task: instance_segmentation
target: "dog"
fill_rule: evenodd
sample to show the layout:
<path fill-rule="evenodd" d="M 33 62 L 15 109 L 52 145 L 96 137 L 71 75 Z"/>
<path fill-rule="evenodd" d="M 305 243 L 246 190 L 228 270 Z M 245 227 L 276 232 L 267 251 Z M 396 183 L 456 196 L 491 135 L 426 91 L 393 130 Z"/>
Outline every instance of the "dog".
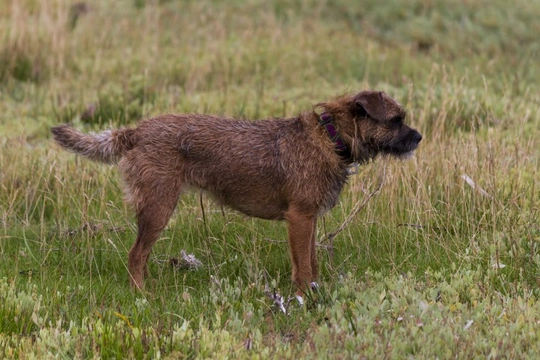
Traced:
<path fill-rule="evenodd" d="M 317 218 L 335 206 L 347 178 L 349 166 L 354 163 L 362 164 L 375 159 L 379 155 L 406 158 L 412 154 L 422 139 L 421 134 L 404 123 L 406 115 L 404 108 L 384 92 L 374 91 L 363 91 L 353 95 L 342 95 L 330 101 L 316 104 L 311 110 L 292 118 L 275 118 L 253 121 L 220 116 L 195 114 L 163 115 L 142 121 L 135 127 L 85 134 L 68 125 L 52 127 L 53 137 L 61 147 L 95 161 L 118 165 L 125 187 L 125 198 L 135 209 L 138 226 L 137 238 L 129 252 L 128 267 L 132 286 L 141 290 L 151 249 L 175 210 L 182 190 L 188 187 L 201 189 L 209 193 L 219 202 L 246 215 L 271 220 L 285 220 L 287 224 L 293 283 L 299 297 L 317 279 L 316 234 Z"/>

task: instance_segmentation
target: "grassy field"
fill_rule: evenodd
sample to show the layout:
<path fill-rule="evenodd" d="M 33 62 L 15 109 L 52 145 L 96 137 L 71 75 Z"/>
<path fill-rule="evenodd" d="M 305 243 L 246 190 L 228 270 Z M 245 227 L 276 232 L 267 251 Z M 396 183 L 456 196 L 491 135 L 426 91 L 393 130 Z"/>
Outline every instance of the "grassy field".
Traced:
<path fill-rule="evenodd" d="M 540 1 L 468 0 L 304 1 L 192 1 L 154 0 L 88 1 L 0 0 L 0 358 L 369 358 L 538 358 L 540 354 L 540 160 L 540 76 L 539 63 Z M 425 135 L 415 157 L 407 161 L 382 160 L 365 166 L 349 181 L 338 205 L 318 223 L 321 290 L 310 295 L 304 307 L 290 301 L 284 314 L 265 292 L 276 292 L 288 299 L 293 293 L 284 224 L 251 219 L 221 208 L 202 193 L 186 194 L 151 257 L 145 292 L 133 292 L 128 284 L 127 253 L 137 232 L 132 211 L 122 202 L 120 179 L 114 167 L 98 165 L 60 150 L 51 140 L 50 126 L 68 121 L 87 131 L 137 124 L 139 118 L 169 112 L 201 112 L 253 118 L 292 116 L 334 96 L 367 88 L 387 91 L 408 109 L 408 121 Z M 370 199 L 351 223 L 330 242 L 327 238 L 383 179 L 381 192 Z M 204 265 L 196 270 L 181 270 L 170 265 L 182 250 L 195 255 Z"/>

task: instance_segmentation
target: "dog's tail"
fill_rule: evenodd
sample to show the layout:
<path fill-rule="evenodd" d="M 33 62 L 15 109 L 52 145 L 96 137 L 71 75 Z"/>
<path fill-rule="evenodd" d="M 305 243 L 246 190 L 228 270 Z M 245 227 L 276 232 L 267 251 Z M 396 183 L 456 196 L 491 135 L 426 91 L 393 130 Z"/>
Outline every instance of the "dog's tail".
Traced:
<path fill-rule="evenodd" d="M 100 133 L 91 133 L 87 134 L 83 133 L 69 125 L 61 125 L 52 128 L 51 131 L 56 142 L 65 149 L 81 155 L 95 161 L 111 164 L 117 163 L 126 152 L 134 147 L 136 143 L 135 129 L 129 129 L 107 130 Z"/>

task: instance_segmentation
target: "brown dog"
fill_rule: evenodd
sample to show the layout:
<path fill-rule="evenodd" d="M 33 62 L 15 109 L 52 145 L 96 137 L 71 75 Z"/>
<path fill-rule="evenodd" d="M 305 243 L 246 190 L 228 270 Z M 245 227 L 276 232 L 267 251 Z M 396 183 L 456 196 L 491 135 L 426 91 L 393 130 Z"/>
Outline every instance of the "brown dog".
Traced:
<path fill-rule="evenodd" d="M 134 129 L 109 130 L 96 134 L 84 134 L 67 125 L 51 128 L 55 139 L 64 148 L 94 160 L 109 163 L 117 163 L 124 180 L 127 200 L 135 207 L 138 224 L 137 240 L 129 252 L 128 266 L 133 286 L 141 288 L 151 248 L 166 225 L 176 206 L 182 189 L 188 186 L 206 190 L 222 203 L 247 215 L 266 219 L 287 221 L 292 268 L 292 277 L 299 294 L 318 276 L 315 246 L 316 219 L 335 205 L 347 177 L 347 169 L 353 162 L 364 163 L 383 153 L 405 158 L 416 149 L 422 138 L 420 133 L 404 124 L 405 110 L 384 92 L 365 91 L 354 95 L 342 96 L 332 101 L 318 104 L 314 107 L 323 111 L 320 115 L 313 111 L 305 112 L 294 118 L 251 121 L 208 115 L 164 115 L 143 121 Z"/>

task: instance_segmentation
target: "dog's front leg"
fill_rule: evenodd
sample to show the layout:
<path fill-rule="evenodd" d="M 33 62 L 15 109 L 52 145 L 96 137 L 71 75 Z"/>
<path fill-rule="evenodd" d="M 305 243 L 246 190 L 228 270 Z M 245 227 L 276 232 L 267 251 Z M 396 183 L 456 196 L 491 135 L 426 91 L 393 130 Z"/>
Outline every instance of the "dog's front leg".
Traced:
<path fill-rule="evenodd" d="M 292 205 L 287 212 L 285 217 L 288 223 L 288 228 L 289 244 L 292 263 L 292 279 L 297 287 L 296 295 L 301 296 L 307 290 L 311 282 L 316 281 L 317 271 L 317 264 L 315 248 L 315 243 L 316 215 L 308 214 Z"/>

